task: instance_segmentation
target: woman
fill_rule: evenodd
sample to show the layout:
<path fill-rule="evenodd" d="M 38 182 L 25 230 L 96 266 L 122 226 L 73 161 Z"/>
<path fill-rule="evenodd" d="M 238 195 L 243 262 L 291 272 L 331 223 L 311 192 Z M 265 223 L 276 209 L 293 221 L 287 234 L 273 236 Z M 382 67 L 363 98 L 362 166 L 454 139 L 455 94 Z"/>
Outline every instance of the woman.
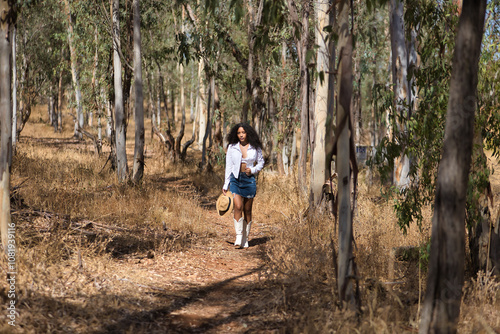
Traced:
<path fill-rule="evenodd" d="M 228 145 L 226 157 L 225 180 L 222 193 L 226 194 L 228 188 L 234 196 L 234 225 L 236 233 L 236 238 L 234 246 L 248 248 L 248 236 L 250 232 L 252 221 L 252 211 L 253 199 L 256 193 L 256 184 L 255 175 L 264 167 L 264 161 L 262 153 L 262 145 L 257 133 L 251 126 L 245 123 L 239 123 L 232 127 L 227 137 Z"/>

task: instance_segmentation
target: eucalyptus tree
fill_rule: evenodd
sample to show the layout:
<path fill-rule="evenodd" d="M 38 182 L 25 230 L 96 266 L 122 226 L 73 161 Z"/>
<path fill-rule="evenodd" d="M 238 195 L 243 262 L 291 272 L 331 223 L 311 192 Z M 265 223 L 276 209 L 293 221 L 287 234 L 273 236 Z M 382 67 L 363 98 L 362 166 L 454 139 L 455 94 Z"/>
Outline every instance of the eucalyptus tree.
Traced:
<path fill-rule="evenodd" d="M 306 171 L 307 155 L 309 144 L 310 129 L 309 124 L 309 87 L 310 81 L 307 56 L 310 48 L 310 17 L 312 10 L 312 1 L 308 0 L 303 1 L 300 5 L 294 0 L 286 0 L 289 16 L 289 24 L 294 27 L 294 37 L 296 46 L 300 71 L 300 109 L 301 139 L 298 169 L 298 179 L 299 187 L 304 191 L 306 188 Z"/>
<path fill-rule="evenodd" d="M 431 204 L 434 197 L 436 171 L 442 148 L 451 69 L 451 60 L 457 20 L 455 8 L 451 3 L 447 2 L 440 4 L 433 1 L 407 1 L 405 9 L 405 29 L 408 34 L 411 29 L 415 29 L 418 43 L 419 64 L 412 70 L 415 86 L 411 87 L 415 91 L 418 98 L 418 103 L 407 122 L 407 131 L 399 133 L 396 131 L 392 137 L 382 136 L 371 162 L 379 168 L 383 182 L 392 179 L 394 168 L 394 162 L 405 152 L 413 161 L 409 169 L 410 183 L 395 194 L 395 209 L 399 225 L 404 233 L 413 221 L 420 226 L 423 219 L 422 210 L 425 205 Z M 376 104 L 376 113 L 381 116 L 394 106 L 394 96 L 387 86 L 382 84 L 377 84 L 374 90 L 373 98 Z M 396 127 L 396 117 L 390 117 L 386 127 Z M 380 130 L 377 135 L 383 135 Z"/>
<path fill-rule="evenodd" d="M 175 38 L 170 40 L 169 53 L 165 58 L 167 62 L 168 76 L 170 83 L 170 104 L 171 115 L 168 115 L 168 108 L 165 108 L 167 119 L 167 136 L 174 161 L 179 160 L 183 161 L 186 156 L 186 150 L 195 140 L 189 140 L 182 147 L 181 145 L 184 135 L 186 123 L 185 102 L 185 82 L 184 69 L 190 62 L 192 55 L 189 49 L 189 35 L 185 31 L 185 10 L 184 6 L 173 6 L 171 9 L 171 25 Z M 170 130 L 176 130 L 177 113 L 177 109 L 181 111 L 181 124 L 178 132 L 175 136 Z M 179 107 L 176 108 L 176 102 L 177 90 L 179 91 L 180 99 Z M 165 98 L 165 106 L 168 103 Z M 180 15 L 180 20 L 177 19 Z"/>
<path fill-rule="evenodd" d="M 67 20 L 67 28 L 68 32 L 67 34 L 68 42 L 70 53 L 71 65 L 71 69 L 73 84 L 75 92 L 75 96 L 77 107 L 77 112 L 75 120 L 75 131 L 74 133 L 75 137 L 81 138 L 81 133 L 78 129 L 83 129 L 84 124 L 83 109 L 82 95 L 80 83 L 80 72 L 78 60 L 75 43 L 74 23 L 73 21 L 71 8 L 69 0 L 64 0 L 64 8 Z"/>
<path fill-rule="evenodd" d="M 19 103 L 16 116 L 17 122 L 15 131 L 18 137 L 30 117 L 32 107 L 41 100 L 44 93 L 49 91 L 58 92 L 57 83 L 60 71 L 66 67 L 67 61 L 66 57 L 68 53 L 67 31 L 65 24 L 65 17 L 61 11 L 61 4 L 49 1 L 43 3 L 39 2 L 30 2 L 23 3 L 19 14 L 17 26 L 17 51 L 16 64 L 18 76 L 18 90 Z"/>
<path fill-rule="evenodd" d="M 465 213 L 467 186 L 470 168 L 473 145 L 474 119 L 477 102 L 478 65 L 485 18 L 486 0 L 464 0 L 459 22 L 453 59 L 449 96 L 442 156 L 439 164 L 432 229 L 431 250 L 426 292 L 419 331 L 421 333 L 455 333 L 457 329 L 464 280 L 465 234 Z"/>
<path fill-rule="evenodd" d="M 134 156 L 132 180 L 136 183 L 140 182 L 142 180 L 144 171 L 144 151 L 145 131 L 144 126 L 143 91 L 142 68 L 141 36 L 140 23 L 141 21 L 140 16 L 141 12 L 140 7 L 140 0 L 134 0 L 133 3 L 134 49 L 134 74 L 135 96 L 135 137 Z"/>
<path fill-rule="evenodd" d="M 181 120 L 181 126 L 178 134 L 175 139 L 174 151 L 178 158 L 182 159 L 181 150 L 181 142 L 184 136 L 185 127 L 186 121 L 186 112 L 185 97 L 184 66 L 184 59 L 181 59 L 180 63 L 178 67 L 179 71 L 180 83 L 179 81 L 180 89 L 180 98 Z M 185 37 L 184 21 L 185 17 L 185 10 L 183 6 L 181 9 L 181 19 L 180 26 L 181 24 L 180 32 L 178 35 L 180 39 L 184 39 Z M 182 40 L 181 45 L 186 43 Z M 177 29 L 177 23 L 176 25 L 176 31 Z"/>
<path fill-rule="evenodd" d="M 391 85 L 387 81 L 391 74 L 391 68 L 387 64 L 385 59 L 390 59 L 391 49 L 386 37 L 389 24 L 388 20 L 389 18 L 387 6 L 377 6 L 370 2 L 366 2 L 367 6 L 355 6 L 354 24 L 356 28 L 356 37 L 357 41 L 356 46 L 355 55 L 359 73 L 359 85 L 355 88 L 359 91 L 358 95 L 363 96 L 360 102 L 360 109 L 368 111 L 360 115 L 363 123 L 367 124 L 360 133 L 364 138 L 370 140 L 366 144 L 370 145 L 371 151 L 367 157 L 369 162 L 375 151 L 373 148 L 377 147 L 386 132 L 385 129 L 390 124 L 386 124 L 384 115 L 388 112 L 386 107 L 379 109 L 379 105 L 382 105 L 379 93 L 388 91 Z M 373 168 L 371 165 L 369 169 L 369 180 L 372 180 Z"/>
<path fill-rule="evenodd" d="M 128 125 L 129 117 L 131 113 L 131 99 L 133 71 L 134 47 L 133 34 L 133 0 L 125 0 L 122 12 L 123 12 L 123 19 L 121 24 L 123 27 L 121 35 L 121 38 L 124 43 L 121 44 L 121 53 L 122 61 L 124 65 L 122 69 L 122 82 L 123 100 L 125 120 L 125 134 Z"/>
<path fill-rule="evenodd" d="M 336 163 L 339 182 L 338 185 L 338 208 L 339 226 L 338 237 L 339 241 L 338 272 L 337 279 L 339 298 L 341 302 L 345 302 L 352 307 L 356 305 L 355 291 L 352 278 L 355 274 L 355 268 L 354 257 L 352 256 L 353 230 L 351 206 L 351 168 L 350 164 L 351 160 L 351 143 L 349 130 L 350 118 L 350 110 L 352 91 L 352 60 L 353 40 L 349 17 L 351 10 L 350 1 L 344 0 L 339 2 L 338 17 L 338 28 L 339 38 L 338 42 L 339 58 L 337 72 L 337 94 L 338 98 L 336 124 L 337 149 L 336 151 L 337 159 Z"/>
<path fill-rule="evenodd" d="M 12 68 L 12 154 L 15 154 L 16 150 L 17 138 L 17 131 L 16 133 L 17 125 L 17 83 L 18 85 L 17 76 L 17 71 L 16 60 L 17 58 L 16 53 L 16 49 L 17 29 L 15 25 L 12 29 L 11 35 L 12 55 L 11 53 L 12 60 L 11 58 Z"/>
<path fill-rule="evenodd" d="M 254 80 L 258 75 L 256 65 L 258 65 L 258 55 L 255 51 L 255 35 L 257 27 L 261 24 L 264 6 L 264 0 L 257 1 L 255 5 L 253 1 L 246 1 L 247 15 L 248 18 L 246 23 L 247 29 L 247 38 L 248 54 L 247 58 L 245 99 L 242 111 L 241 122 L 247 122 L 248 112 L 251 109 L 252 121 L 257 132 L 257 133 L 261 133 L 260 117 L 260 107 L 257 102 L 259 85 L 259 81 Z"/>
<path fill-rule="evenodd" d="M 120 15 L 119 0 L 113 0 L 111 8 L 112 22 L 112 34 L 113 52 L 114 84 L 115 106 L 114 108 L 115 114 L 116 157 L 118 181 L 122 182 L 126 180 L 128 173 L 126 150 L 126 128 L 124 110 L 122 79 L 122 66 L 120 54 L 121 50 L 120 31 Z"/>
<path fill-rule="evenodd" d="M 11 227 L 10 196 L 10 171 L 12 155 L 12 114 L 11 101 L 12 93 L 11 89 L 12 73 L 11 53 L 12 49 L 12 45 L 11 32 L 16 22 L 16 3 L 12 0 L 0 2 L 0 11 L 2 14 L 0 25 L 0 114 L 1 132 L 0 137 L 0 230 L 2 243 L 5 253 L 9 255 L 15 252 L 16 248 L 15 241 L 10 240 L 8 233 Z"/>
<path fill-rule="evenodd" d="M 390 28 L 392 61 L 391 65 L 392 69 L 392 73 L 394 100 L 395 107 L 394 114 L 396 130 L 398 134 L 407 132 L 407 120 L 409 116 L 409 110 L 411 91 L 408 80 L 408 70 L 409 66 L 408 57 L 409 51 L 407 46 L 409 44 L 405 35 L 404 10 L 403 2 L 400 0 L 390 0 Z M 409 181 L 409 168 L 410 164 L 409 157 L 403 150 L 402 154 L 396 158 L 393 181 L 396 186 L 403 187 L 408 185 Z"/>
<path fill-rule="evenodd" d="M 198 133 L 198 143 L 202 150 L 202 166 L 208 166 L 206 156 L 207 152 L 206 141 L 209 140 L 209 145 L 212 156 L 219 154 L 222 141 L 224 111 L 220 109 L 220 103 L 218 91 L 219 87 L 218 81 L 223 83 L 226 77 L 225 72 L 228 65 L 220 59 L 224 57 L 225 45 L 224 40 L 233 45 L 233 54 L 241 55 L 238 47 L 232 39 L 225 25 L 229 14 L 227 4 L 220 2 L 206 3 L 206 10 L 198 6 L 198 12 L 194 11 L 189 3 L 185 4 L 186 13 L 193 28 L 189 31 L 190 39 L 183 40 L 190 43 L 181 43 L 180 48 L 184 54 L 184 59 L 189 60 L 189 51 L 191 47 L 198 60 L 198 67 L 195 114 L 198 120 L 197 124 L 199 128 Z M 215 148 L 212 144 L 212 121 L 215 125 Z M 204 77 L 209 84 L 207 100 L 205 98 Z M 214 108 L 210 107 L 213 98 Z M 194 140 L 194 137 L 185 144 L 187 144 Z"/>
<path fill-rule="evenodd" d="M 328 35 L 324 28 L 331 24 L 328 12 L 331 5 L 330 0 L 316 0 L 315 5 L 316 20 L 315 31 L 316 46 L 318 45 L 316 65 L 316 71 L 319 77 L 316 81 L 314 119 L 314 138 L 311 156 L 311 177 L 310 188 L 311 190 L 310 201 L 313 206 L 321 197 L 323 186 L 329 178 L 331 158 L 327 161 L 327 134 L 330 132 L 333 125 L 333 117 L 328 114 L 329 72 L 329 51 L 327 37 Z"/>
<path fill-rule="evenodd" d="M 193 44 L 195 51 L 196 49 L 198 63 L 196 89 L 195 108 L 196 117 L 194 121 L 198 127 L 198 146 L 202 148 L 206 132 L 209 125 L 207 120 L 208 116 L 207 110 L 208 104 L 206 100 L 206 86 L 204 78 L 205 66 L 206 60 L 203 35 L 206 29 L 208 23 L 205 18 L 206 14 L 207 14 L 199 4 L 198 0 L 196 6 L 197 11 L 193 10 L 189 3 L 183 3 L 188 17 L 193 26 L 193 30 L 191 32 L 193 36 Z"/>
<path fill-rule="evenodd" d="M 157 135 L 165 146 L 169 157 L 175 161 L 179 159 L 184 161 L 186 149 L 195 141 L 191 140 L 181 145 L 184 135 L 186 118 L 185 120 L 184 80 L 184 70 L 190 63 L 194 56 L 194 52 L 190 48 L 192 42 L 191 31 L 185 33 L 184 28 L 184 7 L 177 4 L 154 3 L 154 8 L 147 8 L 145 15 L 149 34 L 145 38 L 145 58 L 151 73 L 156 72 L 155 78 L 150 81 L 150 95 L 154 90 L 157 97 L 156 111 L 153 124 L 153 133 Z M 173 133 L 177 130 L 175 115 L 178 108 L 181 112 L 181 125 L 177 134 Z M 175 109 L 177 90 L 181 98 L 181 106 Z"/>
<path fill-rule="evenodd" d="M 240 115 L 231 115 L 239 121 L 252 123 L 259 134 L 264 137 L 272 137 L 274 124 L 269 124 L 276 116 L 276 103 L 273 92 L 274 84 L 271 78 L 273 74 L 270 69 L 273 65 L 273 60 L 277 61 L 279 57 L 276 48 L 280 41 L 281 29 L 290 30 L 286 26 L 286 10 L 285 1 L 271 2 L 263 1 L 235 1 L 230 4 L 219 1 L 207 1 L 211 20 L 209 27 L 219 39 L 222 53 L 219 57 L 229 60 L 217 66 L 230 67 L 236 69 L 231 74 L 223 74 L 221 89 L 225 85 L 228 89 L 229 96 L 234 95 L 234 91 L 238 91 L 240 100 L 236 101 Z M 243 76 L 244 81 L 242 91 L 241 86 L 239 76 Z M 226 59 L 226 55 L 231 55 L 233 59 Z M 234 87 L 229 87 L 229 80 Z M 274 57 L 269 57 L 271 53 Z M 239 65 L 239 69 L 234 66 Z M 272 142 L 269 138 L 267 141 Z"/>
<path fill-rule="evenodd" d="M 204 77 L 205 61 L 201 56 L 198 61 L 197 81 L 196 98 L 196 111 L 198 119 L 198 145 L 201 146 L 206 133 L 206 130 L 208 126 L 208 122 L 207 118 L 208 116 L 207 107 L 208 107 L 206 95 L 206 85 Z"/>
<path fill-rule="evenodd" d="M 497 92 L 500 91 L 500 60 L 498 56 L 500 48 L 500 2 L 488 2 L 484 34 L 479 69 L 477 114 L 475 124 L 473 154 L 467 194 L 467 204 L 466 217 L 471 258 L 472 271 L 476 272 L 480 270 L 491 271 L 496 275 L 500 277 L 500 242 L 499 217 L 493 210 L 493 195 L 490 180 L 490 176 L 493 172 L 488 165 L 485 149 L 490 151 L 495 159 L 499 157 L 500 132 L 500 116 L 498 112 L 500 105 Z"/>
<path fill-rule="evenodd" d="M 396 134 L 392 140 L 386 137 L 381 140 L 377 153 L 372 161 L 379 164 L 382 176 L 391 176 L 394 169 L 393 161 L 405 151 L 412 159 L 409 171 L 410 183 L 396 194 L 394 208 L 398 218 L 398 223 L 404 232 L 413 221 L 420 226 L 423 219 L 422 212 L 423 207 L 432 203 L 435 195 L 438 163 L 441 157 L 447 106 L 450 93 L 451 60 L 460 9 L 456 1 L 452 2 L 437 3 L 433 1 L 407 1 L 405 11 L 406 36 L 415 31 L 418 46 L 419 64 L 412 69 L 414 84 L 410 84 L 410 90 L 414 90 L 418 98 L 418 105 L 409 104 L 408 108 L 414 108 L 407 120 L 407 132 L 403 134 Z M 482 64 L 478 89 L 478 110 L 476 114 L 472 164 L 467 191 L 466 204 L 466 223 L 472 267 L 471 272 L 491 267 L 495 257 L 493 250 L 500 241 L 494 229 L 490 239 L 488 226 L 493 226 L 488 200 L 491 196 L 488 168 L 483 150 L 485 146 L 494 151 L 500 141 L 499 123 L 496 116 L 493 89 L 498 83 L 498 76 L 494 70 L 498 43 L 488 37 L 495 36 L 494 20 L 492 20 L 491 33 L 486 33 L 488 43 L 483 46 L 481 60 Z M 387 87 L 379 86 L 375 91 L 375 96 L 379 109 L 384 110 L 393 106 L 393 95 L 385 93 Z M 488 5 L 488 17 L 494 17 L 500 6 L 493 2 Z M 396 126 L 394 122 L 389 126 Z"/>

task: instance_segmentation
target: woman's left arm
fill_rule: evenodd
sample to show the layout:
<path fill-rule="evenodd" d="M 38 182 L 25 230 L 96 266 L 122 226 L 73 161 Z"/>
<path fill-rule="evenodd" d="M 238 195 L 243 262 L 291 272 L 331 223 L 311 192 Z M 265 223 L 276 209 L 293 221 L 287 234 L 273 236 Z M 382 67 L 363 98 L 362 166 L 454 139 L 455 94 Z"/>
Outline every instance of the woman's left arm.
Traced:
<path fill-rule="evenodd" d="M 256 161 L 257 163 L 255 166 L 251 167 L 250 168 L 252 174 L 255 174 L 262 170 L 263 167 L 265 162 L 263 157 L 262 150 L 261 148 L 258 148 L 256 153 L 257 153 Z"/>

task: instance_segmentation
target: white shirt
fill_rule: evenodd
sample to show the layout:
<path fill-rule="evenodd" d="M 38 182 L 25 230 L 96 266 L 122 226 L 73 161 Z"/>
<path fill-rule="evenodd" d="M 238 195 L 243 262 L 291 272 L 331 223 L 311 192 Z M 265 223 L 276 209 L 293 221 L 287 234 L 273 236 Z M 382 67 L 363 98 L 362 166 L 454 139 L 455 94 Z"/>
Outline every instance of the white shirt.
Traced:
<path fill-rule="evenodd" d="M 226 191 L 229 187 L 230 177 L 232 173 L 236 179 L 238 178 L 240 173 L 242 158 L 242 154 L 239 143 L 229 145 L 226 155 L 225 180 L 223 188 Z M 261 148 L 255 149 L 250 143 L 247 152 L 247 156 L 245 160 L 247 161 L 247 168 L 250 168 L 252 174 L 257 174 L 264 166 L 264 160 Z"/>

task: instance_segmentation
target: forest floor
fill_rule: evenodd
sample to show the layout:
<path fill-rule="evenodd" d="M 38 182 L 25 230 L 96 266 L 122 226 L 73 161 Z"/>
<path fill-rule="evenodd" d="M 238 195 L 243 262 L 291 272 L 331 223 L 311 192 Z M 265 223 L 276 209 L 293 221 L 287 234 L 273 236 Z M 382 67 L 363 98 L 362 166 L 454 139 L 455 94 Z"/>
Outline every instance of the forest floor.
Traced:
<path fill-rule="evenodd" d="M 275 332 L 281 328 L 279 319 L 271 319 L 271 315 L 262 315 L 266 308 L 258 308 L 263 301 L 275 294 L 264 282 L 263 248 L 269 239 L 268 226 L 261 215 L 255 214 L 256 221 L 252 229 L 248 249 L 237 249 L 233 246 L 234 232 L 232 217 L 220 217 L 216 212 L 215 203 L 221 189 L 203 189 L 207 186 L 183 176 L 164 174 L 149 175 L 146 168 L 145 180 L 161 188 L 165 197 L 173 193 L 180 197 L 179 214 L 193 210 L 193 204 L 202 210 L 200 223 L 207 225 L 208 233 L 197 235 L 171 229 L 169 220 L 162 220 L 163 229 L 146 224 L 129 227 L 119 222 L 120 216 L 99 222 L 86 217 L 68 218 L 62 212 L 26 205 L 24 198 L 19 201 L 21 205 L 13 207 L 13 218 L 19 230 L 23 229 L 20 244 L 33 243 L 32 235 L 51 242 L 64 230 L 61 239 L 72 237 L 66 229 L 57 227 L 64 220 L 65 226 L 88 235 L 87 240 L 103 240 L 101 247 L 106 247 L 105 254 L 82 256 L 85 252 L 72 249 L 64 267 L 56 265 L 46 267 L 47 275 L 45 282 L 37 282 L 35 269 L 30 273 L 20 273 L 18 317 L 15 331 L 35 333 L 48 332 L 157 333 L 212 333 Z M 45 148 L 58 151 L 62 154 L 87 153 L 94 149 L 89 141 L 80 142 L 65 134 L 50 135 L 51 130 L 35 131 L 29 123 L 18 145 L 22 147 Z M 147 159 L 164 160 L 161 145 L 146 145 Z M 175 238 L 182 239 L 179 251 L 158 251 L 161 241 L 175 243 Z M 3 307 L 0 332 L 10 332 L 13 328 L 7 324 L 6 311 Z M 12 187 L 26 188 L 23 177 L 13 173 Z M 129 140 L 127 150 L 129 165 L 133 158 L 133 141 Z M 101 188 L 107 192 L 120 192 L 120 186 L 110 185 Z M 0 294 L 7 305 L 7 286 L 2 282 Z M 37 123 L 34 127 L 49 127 L 43 123 Z M 28 264 L 20 263 L 26 270 L 31 271 Z M 65 248 L 68 244 L 57 244 L 53 246 Z M 36 261 L 36 256 L 21 261 Z M 58 278 L 65 282 L 57 284 Z M 31 289 L 27 286 L 31 278 Z"/>
<path fill-rule="evenodd" d="M 223 172 L 221 165 L 206 175 L 196 167 L 200 154 L 196 149 L 189 151 L 191 163 L 179 166 L 168 163 L 157 139 L 146 135 L 146 170 L 143 185 L 136 187 L 117 184 L 114 173 L 106 173 L 106 152 L 96 159 L 91 142 L 74 140 L 70 128 L 61 134 L 54 133 L 40 115 L 33 124 L 28 124 L 21 138 L 12 173 L 12 218 L 16 225 L 19 247 L 18 260 L 16 327 L 9 326 L 6 307 L 10 301 L 6 282 L 0 282 L 0 333 L 291 333 L 355 332 L 418 333 L 418 314 L 425 283 L 417 261 L 393 261 L 389 257 L 394 247 L 422 246 L 429 238 L 430 210 L 424 213 L 424 226 L 419 230 L 413 228 L 403 237 L 396 225 L 391 205 L 385 203 L 377 191 L 369 193 L 361 189 L 355 228 L 357 258 L 361 279 L 363 318 L 341 310 L 336 306 L 334 268 L 332 264 L 331 218 L 314 223 L 302 224 L 302 207 L 290 191 L 283 191 L 289 180 L 280 185 L 271 172 L 263 173 L 254 207 L 254 219 L 248 249 L 234 249 L 234 229 L 231 217 L 219 217 L 215 209 L 215 202 L 221 191 Z M 460 333 L 485 331 L 500 334 L 500 286 L 489 282 L 488 289 L 470 295 L 471 303 L 465 303 Z M 129 166 L 133 160 L 133 133 L 126 142 Z M 500 181 L 495 173 L 493 189 L 495 197 L 500 196 Z"/>

